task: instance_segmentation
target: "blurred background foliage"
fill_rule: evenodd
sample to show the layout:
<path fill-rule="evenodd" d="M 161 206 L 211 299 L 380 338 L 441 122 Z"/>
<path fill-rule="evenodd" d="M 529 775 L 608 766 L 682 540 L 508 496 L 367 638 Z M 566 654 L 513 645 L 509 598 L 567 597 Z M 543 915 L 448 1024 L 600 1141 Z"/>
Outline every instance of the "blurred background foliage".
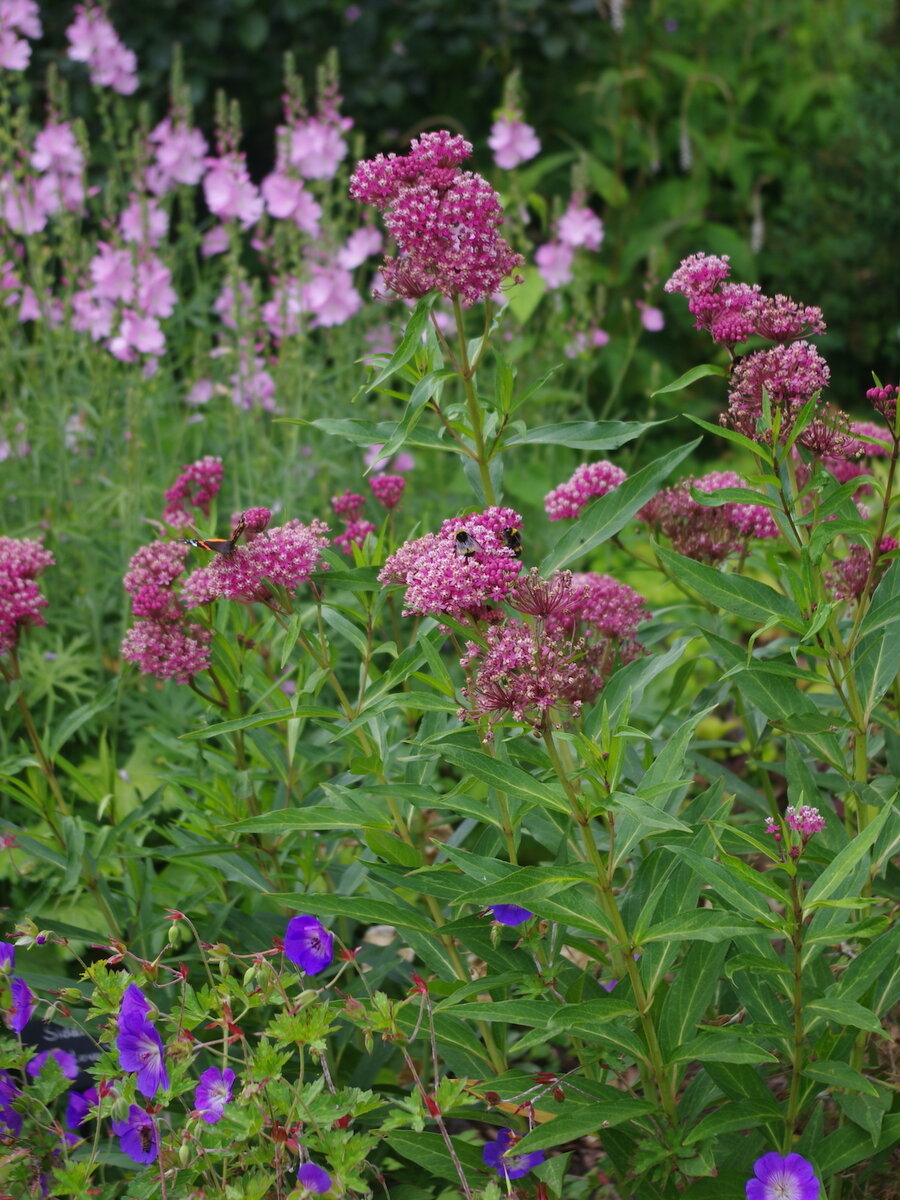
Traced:
<path fill-rule="evenodd" d="M 274 125 L 279 118 L 283 52 L 293 51 L 300 75 L 311 81 L 329 47 L 339 51 L 344 108 L 365 138 L 365 152 L 402 150 L 410 137 L 427 128 L 449 127 L 463 132 L 476 144 L 476 169 L 490 169 L 486 137 L 510 71 L 521 71 L 527 119 L 544 144 L 539 169 L 542 194 L 569 195 L 569 165 L 578 158 L 607 207 L 608 247 L 615 247 L 617 280 L 643 270 L 650 295 L 680 256 L 698 249 L 732 255 L 735 276 L 822 306 L 829 326 L 827 345 L 835 403 L 853 408 L 875 369 L 885 379 L 900 373 L 900 324 L 895 305 L 900 218 L 895 200 L 900 151 L 895 134 L 900 122 L 895 66 L 900 18 L 892 0 L 507 0 L 498 3 L 448 5 L 441 0 L 274 0 L 264 5 L 252 0 L 159 0 L 151 6 L 112 3 L 111 14 L 125 42 L 138 53 L 143 95 L 155 114 L 164 108 L 174 43 L 180 44 L 200 124 L 211 128 L 216 89 L 223 89 L 241 105 L 251 168 L 257 178 L 272 165 Z M 47 36 L 36 48 L 36 66 L 55 57 L 73 10 L 69 0 L 43 0 Z M 653 345 L 663 358 L 689 325 L 684 311 L 662 304 L 677 319 Z M 615 377 L 615 353 L 604 366 Z"/>

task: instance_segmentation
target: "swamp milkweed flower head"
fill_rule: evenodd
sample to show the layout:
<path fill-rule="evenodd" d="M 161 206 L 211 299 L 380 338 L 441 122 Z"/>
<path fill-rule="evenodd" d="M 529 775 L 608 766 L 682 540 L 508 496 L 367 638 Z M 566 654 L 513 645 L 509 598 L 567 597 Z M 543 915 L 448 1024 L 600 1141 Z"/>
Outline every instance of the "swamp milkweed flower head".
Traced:
<path fill-rule="evenodd" d="M 194 1107 L 203 1121 L 209 1124 L 215 1124 L 221 1119 L 226 1105 L 231 1100 L 235 1074 L 230 1068 L 221 1069 L 216 1067 L 210 1067 L 202 1074 L 195 1090 Z"/>
<path fill-rule="evenodd" d="M 401 297 L 415 299 L 435 290 L 468 306 L 490 297 L 524 261 L 498 233 L 503 220 L 499 196 L 483 177 L 473 172 L 460 170 L 460 164 L 473 153 L 471 144 L 461 137 L 440 130 L 414 139 L 406 156 L 384 155 L 358 163 L 350 182 L 350 195 L 361 203 L 370 204 L 383 213 L 385 224 L 398 248 L 399 256 L 386 259 L 381 270 L 386 287 Z"/>
<path fill-rule="evenodd" d="M 213 562 L 192 572 L 183 583 L 181 595 L 183 603 L 191 609 L 219 598 L 246 602 L 271 600 L 273 586 L 291 591 L 308 581 L 313 572 L 321 566 L 321 552 L 328 544 L 328 526 L 316 519 L 307 525 L 294 518 L 249 540 L 246 545 L 236 546 L 230 555 L 216 555 Z"/>
<path fill-rule="evenodd" d="M 545 628 L 549 633 L 559 637 L 567 635 L 571 643 L 581 646 L 581 664 L 589 675 L 582 699 L 592 700 L 602 689 L 615 668 L 640 658 L 644 651 L 636 636 L 639 625 L 649 617 L 645 599 L 633 589 L 610 576 L 591 572 L 572 574 L 569 596 L 570 604 L 565 610 L 551 615 L 546 619 Z"/>
<path fill-rule="evenodd" d="M 485 616 L 487 606 L 507 599 L 520 572 L 520 563 L 504 539 L 504 529 L 519 529 L 522 523 L 520 515 L 510 508 L 492 507 L 483 512 L 445 520 L 439 531 L 405 543 L 388 558 L 378 577 L 383 585 L 399 584 L 406 588 L 404 614 L 446 614 L 462 619 Z"/>
<path fill-rule="evenodd" d="M 799 1154 L 793 1153 L 784 1157 L 776 1152 L 770 1152 L 754 1162 L 754 1178 L 746 1182 L 746 1200 L 819 1200 L 820 1184 L 811 1164 Z"/>
<path fill-rule="evenodd" d="M 174 483 L 164 494 L 166 504 L 162 518 L 167 524 L 176 528 L 189 527 L 194 519 L 188 508 L 198 509 L 205 517 L 209 517 L 211 504 L 218 494 L 222 483 L 224 469 L 221 458 L 208 455 L 184 467 Z"/>
<path fill-rule="evenodd" d="M 835 564 L 835 571 L 826 573 L 826 581 L 833 591 L 835 598 L 850 601 L 858 599 L 861 595 L 869 578 L 874 559 L 873 584 L 878 582 L 890 564 L 890 556 L 900 549 L 900 543 L 892 537 L 886 535 L 879 543 L 876 549 L 872 550 L 860 544 L 851 544 L 847 557 Z"/>
<path fill-rule="evenodd" d="M 886 385 L 867 390 L 866 396 L 871 402 L 874 408 L 887 420 L 893 425 L 896 415 L 896 407 L 897 399 L 900 389 L 897 385 Z"/>
<path fill-rule="evenodd" d="M 590 500 L 607 494 L 622 483 L 627 477 L 626 472 L 609 461 L 602 460 L 597 462 L 583 464 L 576 468 L 569 480 L 559 485 L 548 493 L 544 499 L 545 510 L 550 521 L 577 517 Z"/>
<path fill-rule="evenodd" d="M 544 1161 L 544 1153 L 540 1150 L 522 1154 L 515 1154 L 515 1147 L 519 1139 L 513 1131 L 507 1128 L 498 1129 L 496 1140 L 483 1146 L 482 1157 L 485 1165 L 496 1170 L 501 1177 L 509 1180 L 521 1178 Z"/>
<path fill-rule="evenodd" d="M 334 955 L 333 948 L 334 936 L 315 917 L 308 915 L 302 915 L 292 918 L 288 923 L 284 938 L 284 952 L 286 957 L 307 975 L 315 975 L 326 969 L 331 964 Z"/>
<path fill-rule="evenodd" d="M 403 476 L 399 475 L 380 474 L 373 477 L 370 481 L 370 486 L 377 501 L 383 508 L 390 510 L 396 507 L 402 496 L 406 482 Z"/>
<path fill-rule="evenodd" d="M 53 555 L 45 549 L 40 539 L 18 539 L 0 536 L 0 656 L 14 649 L 24 628 L 29 625 L 44 625 L 40 610 L 48 604 L 35 579 L 46 567 L 54 564 Z"/>
<path fill-rule="evenodd" d="M 729 501 L 715 507 L 704 506 L 691 497 L 691 488 L 709 494 L 731 488 L 746 488 L 746 482 L 734 471 L 712 472 L 700 478 L 690 477 L 660 492 L 638 511 L 638 518 L 667 537 L 675 550 L 687 557 L 710 564 L 720 563 L 730 555 L 742 551 L 750 538 L 776 538 L 779 531 L 770 510 L 762 505 Z"/>
<path fill-rule="evenodd" d="M 113 1132 L 119 1139 L 121 1151 L 138 1164 L 147 1164 L 155 1161 L 158 1155 L 158 1136 L 155 1123 L 150 1115 L 139 1106 L 131 1105 L 125 1120 L 111 1122 Z"/>

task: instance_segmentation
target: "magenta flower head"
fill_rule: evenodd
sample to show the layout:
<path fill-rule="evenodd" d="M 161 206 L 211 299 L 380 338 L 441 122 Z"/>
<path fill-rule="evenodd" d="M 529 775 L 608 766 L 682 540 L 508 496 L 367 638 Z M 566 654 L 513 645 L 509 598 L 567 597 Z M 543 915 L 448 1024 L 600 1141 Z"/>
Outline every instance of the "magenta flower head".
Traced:
<path fill-rule="evenodd" d="M 590 500 L 607 494 L 628 478 L 624 470 L 607 461 L 600 461 L 579 466 L 568 481 L 558 486 L 546 495 L 544 501 L 546 514 L 551 521 L 577 517 Z"/>
<path fill-rule="evenodd" d="M 377 501 L 387 510 L 392 510 L 399 502 L 404 491 L 406 480 L 400 475 L 379 474 L 373 477 L 369 483 Z"/>
<path fill-rule="evenodd" d="M 485 1165 L 496 1170 L 501 1177 L 510 1180 L 521 1178 L 544 1161 L 544 1153 L 540 1150 L 518 1155 L 513 1151 L 519 1139 L 513 1131 L 507 1128 L 498 1129 L 496 1140 L 483 1146 L 482 1157 Z"/>
<path fill-rule="evenodd" d="M 331 1187 L 331 1179 L 327 1172 L 319 1166 L 311 1162 L 301 1163 L 298 1172 L 298 1183 L 304 1188 L 306 1193 L 318 1195 L 328 1192 Z"/>
<path fill-rule="evenodd" d="M 37 1003 L 37 998 L 24 980 L 19 977 L 13 976 L 10 980 L 11 1005 L 8 1016 L 8 1022 L 11 1029 L 18 1034 L 22 1033 L 34 1013 Z"/>
<path fill-rule="evenodd" d="M 308 915 L 301 915 L 291 919 L 288 923 L 284 938 L 284 952 L 286 957 L 307 975 L 315 975 L 326 969 L 333 961 L 333 935 L 315 917 Z"/>
<path fill-rule="evenodd" d="M 381 271 L 387 287 L 401 297 L 414 299 L 436 290 L 450 298 L 458 298 L 467 306 L 490 297 L 523 260 L 498 233 L 503 220 L 499 196 L 479 174 L 460 170 L 459 164 L 471 155 L 473 146 L 462 138 L 440 130 L 414 139 L 406 156 L 382 155 L 358 164 L 350 182 L 350 195 L 362 203 L 371 204 L 384 213 L 385 224 L 400 252 L 399 257 L 386 259 Z"/>
<path fill-rule="evenodd" d="M 218 554 L 208 566 L 197 569 L 185 580 L 181 595 L 182 601 L 189 607 L 196 607 L 220 598 L 246 602 L 270 600 L 272 596 L 272 585 L 291 591 L 309 580 L 312 573 L 321 566 L 321 552 L 328 544 L 328 526 L 315 519 L 308 526 L 293 518 L 281 526 L 266 530 L 264 535 L 252 537 L 245 546 L 236 546 L 230 555 Z"/>
<path fill-rule="evenodd" d="M 166 506 L 163 513 L 163 520 L 168 524 L 177 528 L 190 526 L 194 518 L 188 508 L 199 509 L 205 517 L 209 517 L 211 502 L 219 493 L 224 471 L 221 458 L 206 456 L 185 466 L 173 485 L 165 493 Z"/>
<path fill-rule="evenodd" d="M 405 585 L 404 614 L 447 614 L 460 618 L 485 615 L 486 606 L 508 599 L 520 571 L 520 562 L 510 544 L 510 531 L 517 532 L 523 521 L 513 509 L 493 507 L 482 512 L 446 520 L 437 534 L 430 533 L 404 544 L 388 558 L 378 578 L 381 583 Z"/>
<path fill-rule="evenodd" d="M 226 1104 L 231 1101 L 235 1072 L 229 1068 L 222 1070 L 216 1067 L 210 1067 L 202 1074 L 195 1090 L 194 1107 L 204 1122 L 215 1125 L 221 1118 Z"/>
<path fill-rule="evenodd" d="M 754 1178 L 746 1182 L 746 1200 L 819 1200 L 820 1184 L 810 1163 L 799 1154 L 793 1153 L 785 1157 L 771 1151 L 754 1162 Z"/>
<path fill-rule="evenodd" d="M 491 905 L 491 911 L 495 920 L 502 925 L 511 926 L 518 926 L 533 917 L 534 913 L 523 907 L 515 905 L 501 905 Z"/>
<path fill-rule="evenodd" d="M 75 1080 L 79 1073 L 77 1062 L 72 1054 L 59 1048 L 55 1048 L 41 1052 L 28 1062 L 26 1069 L 27 1074 L 33 1078 L 38 1078 L 45 1064 L 49 1058 L 53 1058 L 58 1064 L 64 1076 L 70 1080 Z"/>
<path fill-rule="evenodd" d="M 130 1105 L 126 1120 L 111 1122 L 113 1133 L 119 1138 L 121 1151 L 138 1164 L 147 1164 L 155 1161 L 158 1155 L 158 1136 L 156 1126 L 152 1118 L 146 1111 L 135 1105 Z"/>
<path fill-rule="evenodd" d="M 14 649 L 25 626 L 45 624 L 40 610 L 48 604 L 35 581 L 38 574 L 54 562 L 52 554 L 45 549 L 39 540 L 0 537 L 0 656 Z"/>

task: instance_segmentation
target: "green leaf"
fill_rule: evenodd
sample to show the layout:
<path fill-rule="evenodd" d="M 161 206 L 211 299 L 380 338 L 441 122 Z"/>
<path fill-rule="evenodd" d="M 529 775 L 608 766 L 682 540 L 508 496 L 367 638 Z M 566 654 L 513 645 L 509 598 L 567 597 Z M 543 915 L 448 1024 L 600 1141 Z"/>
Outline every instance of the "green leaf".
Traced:
<path fill-rule="evenodd" d="M 656 551 L 662 562 L 680 582 L 688 586 L 705 600 L 723 611 L 742 617 L 762 626 L 775 617 L 797 631 L 802 630 L 803 624 L 800 612 L 793 600 L 760 581 L 739 575 L 727 574 L 659 545 Z"/>
<path fill-rule="evenodd" d="M 826 997 L 810 1002 L 804 1007 L 809 1029 L 814 1029 L 821 1021 L 829 1021 L 841 1027 L 849 1025 L 856 1028 L 884 1035 L 880 1020 L 872 1011 L 853 1001 Z"/>
<path fill-rule="evenodd" d="M 634 1100 L 623 1095 L 620 1100 L 573 1106 L 572 1111 L 555 1118 L 526 1135 L 517 1146 L 517 1152 L 527 1153 L 535 1150 L 555 1147 L 634 1119 L 653 1111 L 653 1106 L 645 1101 Z"/>
<path fill-rule="evenodd" d="M 819 757 L 839 770 L 843 767 L 843 756 L 837 738 L 829 730 L 830 721 L 807 695 L 796 687 L 791 679 L 754 662 L 752 666 L 741 668 L 732 674 L 742 695 L 758 708 L 770 722 L 796 734 Z"/>
<path fill-rule="evenodd" d="M 802 1069 L 803 1076 L 839 1089 L 864 1093 L 874 1096 L 879 1096 L 877 1088 L 862 1074 L 844 1062 L 828 1060 L 818 1060 Z"/>
<path fill-rule="evenodd" d="M 262 727 L 296 718 L 320 718 L 337 720 L 342 715 L 335 710 L 319 706 L 302 706 L 283 708 L 264 713 L 258 713 L 217 723 L 179 735 L 180 740 L 187 742 L 207 739 L 239 730 Z"/>
<path fill-rule="evenodd" d="M 751 1065 L 761 1063 L 774 1063 L 777 1057 L 769 1050 L 755 1042 L 740 1030 L 724 1030 L 708 1031 L 678 1047 L 671 1056 L 669 1060 L 672 1064 L 695 1061 L 703 1063 L 714 1062 Z"/>
<path fill-rule="evenodd" d="M 686 372 L 674 381 L 651 393 L 652 398 L 665 394 L 669 394 L 683 390 L 702 378 L 712 376 L 723 378 L 728 378 L 728 372 L 725 367 L 714 364 L 699 364 Z"/>
<path fill-rule="evenodd" d="M 410 905 L 398 898 L 393 904 L 357 896 L 340 896 L 293 892 L 289 893 L 269 893 L 270 899 L 287 907 L 318 917 L 338 916 L 347 918 L 362 925 L 392 925 L 399 928 L 407 928 L 432 935 L 436 934 L 434 925 Z"/>
<path fill-rule="evenodd" d="M 394 374 L 411 359 L 421 348 L 423 334 L 429 322 L 431 311 L 438 299 L 438 293 L 433 292 L 419 299 L 408 321 L 402 339 L 391 357 L 368 384 L 366 390 L 370 392 L 377 388 Z"/>
<path fill-rule="evenodd" d="M 453 1161 L 441 1135 L 435 1133 L 394 1130 L 386 1135 L 384 1140 L 394 1151 L 412 1162 L 427 1178 L 432 1176 L 459 1184 L 459 1177 Z M 457 1137 L 452 1140 L 454 1150 L 468 1178 L 477 1177 L 484 1169 L 479 1149 Z"/>
<path fill-rule="evenodd" d="M 508 305 L 511 312 L 521 324 L 525 325 L 536 309 L 546 291 L 546 284 L 536 267 L 524 266 L 517 272 L 523 277 L 523 283 L 512 288 L 507 293 Z"/>
<path fill-rule="evenodd" d="M 505 442 L 506 446 L 541 444 L 560 445 L 575 449 L 594 451 L 614 449 L 640 436 L 646 431 L 667 422 L 662 420 L 649 422 L 600 421 L 596 422 L 568 422 L 551 425 L 539 425 L 520 434 L 513 434 Z"/>
<path fill-rule="evenodd" d="M 693 941 L 720 942 L 758 930 L 754 922 L 738 916 L 709 909 L 694 909 L 689 912 L 679 914 L 656 924 L 641 937 L 640 943 L 645 944 L 657 941 Z"/>
<path fill-rule="evenodd" d="M 858 640 L 853 655 L 853 669 L 866 724 L 870 720 L 873 711 L 900 671 L 900 562 L 894 561 L 886 572 L 872 597 L 872 605 L 868 613 L 886 606 L 893 609 L 893 619 L 876 624 Z M 861 624 L 861 630 L 865 625 L 865 619 Z"/>
<path fill-rule="evenodd" d="M 750 1101 L 746 1101 L 734 1103 L 729 1101 L 714 1112 L 703 1118 L 684 1135 L 684 1144 L 689 1145 L 703 1140 L 720 1136 L 725 1133 L 750 1131 L 759 1125 L 773 1119 L 771 1111 L 761 1104 Z"/>
<path fill-rule="evenodd" d="M 690 413 L 683 414 L 695 424 L 713 434 L 737 445 L 752 455 L 765 458 L 766 462 L 771 462 L 770 451 L 764 446 L 728 427 L 712 424 Z"/>
<path fill-rule="evenodd" d="M 543 808 L 570 814 L 570 807 L 561 788 L 557 784 L 541 782 L 520 768 L 498 760 L 486 754 L 451 745 L 442 745 L 439 752 L 441 757 L 475 778 L 502 792 L 526 800 Z"/>
<path fill-rule="evenodd" d="M 342 813 L 327 805 L 315 805 L 307 807 L 276 810 L 230 824 L 226 827 L 237 833 L 246 832 L 288 834 L 294 832 L 332 830 L 359 830 L 361 826 L 361 817 L 359 813 L 350 812 Z M 385 829 L 393 828 L 389 816 L 385 813 L 379 827 Z M 367 819 L 366 827 L 374 827 Z"/>
<path fill-rule="evenodd" d="M 541 572 L 546 575 L 585 555 L 620 531 L 643 505 L 657 492 L 659 485 L 699 444 L 699 438 L 664 455 L 625 480 L 608 494 L 594 501 L 576 520 L 541 564 Z"/>
<path fill-rule="evenodd" d="M 876 840 L 894 811 L 891 805 L 885 805 L 871 823 L 848 843 L 836 856 L 812 885 L 807 893 L 804 907 L 808 910 L 815 908 L 818 902 L 825 900 L 837 894 L 846 894 L 848 885 L 852 884 L 852 868 L 859 862 Z"/>
<path fill-rule="evenodd" d="M 658 1034 L 661 1050 L 667 1062 L 672 1062 L 675 1054 L 698 1024 L 712 999 L 724 960 L 727 947 L 722 943 L 714 944 L 698 942 L 691 946 L 665 996 L 658 1019 Z"/>

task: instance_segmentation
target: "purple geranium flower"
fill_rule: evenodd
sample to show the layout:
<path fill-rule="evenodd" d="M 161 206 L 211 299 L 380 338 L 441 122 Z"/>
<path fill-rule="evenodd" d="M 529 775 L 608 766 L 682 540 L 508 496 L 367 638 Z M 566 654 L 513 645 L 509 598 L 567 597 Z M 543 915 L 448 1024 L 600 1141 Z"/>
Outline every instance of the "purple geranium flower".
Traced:
<path fill-rule="evenodd" d="M 495 920 L 501 924 L 509 926 L 516 926 L 533 917 L 534 913 L 523 907 L 515 905 L 492 905 L 491 910 Z"/>
<path fill-rule="evenodd" d="M 153 1097 L 159 1088 L 168 1088 L 169 1080 L 164 1061 L 164 1051 L 162 1041 L 154 1026 L 149 1021 L 133 1018 L 124 1024 L 120 1018 L 120 1031 L 116 1040 L 121 1070 L 137 1073 L 137 1089 L 147 1098 Z"/>
<path fill-rule="evenodd" d="M 302 915 L 291 919 L 287 926 L 284 939 L 284 950 L 286 957 L 308 975 L 315 975 L 328 967 L 333 959 L 333 935 L 315 917 L 308 915 Z"/>
<path fill-rule="evenodd" d="M 115 1135 L 119 1137 L 121 1150 L 135 1162 L 141 1164 L 146 1164 L 154 1161 L 158 1154 L 158 1139 L 156 1127 L 150 1115 L 138 1106 L 130 1105 L 127 1118 L 123 1121 L 112 1121 L 112 1128 Z"/>
<path fill-rule="evenodd" d="M 92 1086 L 83 1092 L 70 1091 L 65 1118 L 67 1127 L 72 1130 L 77 1129 L 88 1120 L 91 1107 L 99 1105 L 99 1096 L 97 1088 Z"/>
<path fill-rule="evenodd" d="M 28 1023 L 33 1013 L 37 1003 L 37 998 L 24 980 L 19 977 L 12 977 L 10 981 L 10 988 L 12 999 L 12 1004 L 10 1012 L 10 1026 L 15 1033 L 20 1034 Z"/>
<path fill-rule="evenodd" d="M 151 1005 L 136 984 L 130 982 L 122 996 L 119 1015 L 119 1029 L 121 1030 L 126 1022 L 134 1019 L 143 1020 L 151 1012 Z"/>
<path fill-rule="evenodd" d="M 15 1110 L 12 1106 L 12 1101 L 22 1093 L 6 1070 L 0 1070 L 0 1125 L 5 1125 L 13 1137 L 17 1138 L 21 1135 L 23 1123 L 23 1115 Z"/>
<path fill-rule="evenodd" d="M 544 1161 L 544 1152 L 539 1150 L 523 1154 L 516 1154 L 511 1151 L 520 1138 L 509 1128 L 503 1128 L 498 1131 L 496 1140 L 483 1146 L 482 1157 L 485 1165 L 496 1170 L 500 1176 L 510 1180 L 520 1178 Z"/>
<path fill-rule="evenodd" d="M 7 973 L 13 969 L 15 960 L 15 945 L 4 941 L 0 941 L 0 972 Z"/>
<path fill-rule="evenodd" d="M 225 1106 L 231 1099 L 235 1073 L 229 1068 L 222 1070 L 216 1067 L 209 1067 L 201 1076 L 195 1091 L 194 1106 L 205 1123 L 215 1124 L 221 1119 Z"/>
<path fill-rule="evenodd" d="M 754 1178 L 746 1183 L 746 1200 L 819 1200 L 820 1185 L 811 1163 L 798 1154 L 792 1153 L 785 1157 L 776 1152 L 770 1152 L 755 1161 L 754 1166 Z"/>
<path fill-rule="evenodd" d="M 307 1162 L 300 1165 L 298 1172 L 298 1181 L 307 1192 L 315 1194 L 323 1194 L 331 1188 L 331 1179 L 327 1172 L 319 1166 L 311 1162 Z"/>
<path fill-rule="evenodd" d="M 28 1075 L 35 1078 L 40 1074 L 47 1060 L 52 1057 L 58 1064 L 64 1076 L 70 1080 L 75 1080 L 79 1074 L 79 1070 L 76 1059 L 71 1053 L 57 1048 L 41 1052 L 28 1062 L 26 1069 Z"/>

